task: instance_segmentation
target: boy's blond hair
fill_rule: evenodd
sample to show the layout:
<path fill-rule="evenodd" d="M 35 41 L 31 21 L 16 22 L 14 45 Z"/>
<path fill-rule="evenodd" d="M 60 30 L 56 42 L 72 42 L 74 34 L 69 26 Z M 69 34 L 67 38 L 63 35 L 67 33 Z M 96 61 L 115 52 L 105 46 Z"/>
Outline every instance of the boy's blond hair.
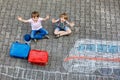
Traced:
<path fill-rule="evenodd" d="M 67 13 L 64 13 L 60 14 L 60 19 L 62 17 L 66 20 L 68 20 L 68 16 Z"/>
<path fill-rule="evenodd" d="M 39 13 L 37 11 L 33 11 L 31 15 L 31 18 L 39 17 Z"/>

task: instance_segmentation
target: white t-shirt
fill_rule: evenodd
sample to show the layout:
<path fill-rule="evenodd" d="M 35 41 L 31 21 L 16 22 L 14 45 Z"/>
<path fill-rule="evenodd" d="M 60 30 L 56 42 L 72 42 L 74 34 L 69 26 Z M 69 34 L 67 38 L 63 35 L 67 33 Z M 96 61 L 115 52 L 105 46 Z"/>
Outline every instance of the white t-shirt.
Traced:
<path fill-rule="evenodd" d="M 40 30 L 38 29 L 42 28 L 42 26 L 41 21 L 44 19 L 39 17 L 37 22 L 34 22 L 32 19 L 32 18 L 27 21 L 32 24 L 31 25 L 32 30 Z"/>

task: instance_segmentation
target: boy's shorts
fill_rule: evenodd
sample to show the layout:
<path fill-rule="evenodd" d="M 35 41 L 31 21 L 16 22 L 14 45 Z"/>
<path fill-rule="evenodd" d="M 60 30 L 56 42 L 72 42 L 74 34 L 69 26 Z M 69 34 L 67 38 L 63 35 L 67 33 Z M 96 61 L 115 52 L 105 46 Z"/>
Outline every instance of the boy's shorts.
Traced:
<path fill-rule="evenodd" d="M 70 28 L 66 26 L 63 28 L 63 29 L 59 27 L 56 27 L 55 30 L 62 31 L 66 31 Z"/>

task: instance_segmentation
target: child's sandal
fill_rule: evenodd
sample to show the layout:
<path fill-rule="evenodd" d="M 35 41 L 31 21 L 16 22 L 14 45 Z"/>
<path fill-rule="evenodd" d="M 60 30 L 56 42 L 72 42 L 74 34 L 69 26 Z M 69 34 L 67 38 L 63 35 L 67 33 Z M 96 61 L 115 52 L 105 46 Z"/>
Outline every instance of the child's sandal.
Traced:
<path fill-rule="evenodd" d="M 60 34 L 59 34 L 54 37 L 58 38 L 60 37 Z"/>

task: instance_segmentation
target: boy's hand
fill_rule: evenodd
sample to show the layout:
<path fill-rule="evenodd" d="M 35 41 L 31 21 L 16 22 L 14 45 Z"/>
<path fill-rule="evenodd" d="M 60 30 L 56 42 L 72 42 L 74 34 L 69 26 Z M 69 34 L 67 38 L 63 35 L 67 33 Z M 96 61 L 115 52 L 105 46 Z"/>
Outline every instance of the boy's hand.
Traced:
<path fill-rule="evenodd" d="M 72 27 L 75 25 L 74 22 L 71 22 L 70 25 Z"/>
<path fill-rule="evenodd" d="M 56 21 L 53 17 L 52 22 L 52 23 L 56 23 L 54 22 Z"/>
<path fill-rule="evenodd" d="M 48 15 L 47 14 L 46 19 L 49 19 L 51 17 Z"/>
<path fill-rule="evenodd" d="M 23 18 L 19 16 L 17 17 L 19 21 L 23 20 L 21 19 Z"/>

